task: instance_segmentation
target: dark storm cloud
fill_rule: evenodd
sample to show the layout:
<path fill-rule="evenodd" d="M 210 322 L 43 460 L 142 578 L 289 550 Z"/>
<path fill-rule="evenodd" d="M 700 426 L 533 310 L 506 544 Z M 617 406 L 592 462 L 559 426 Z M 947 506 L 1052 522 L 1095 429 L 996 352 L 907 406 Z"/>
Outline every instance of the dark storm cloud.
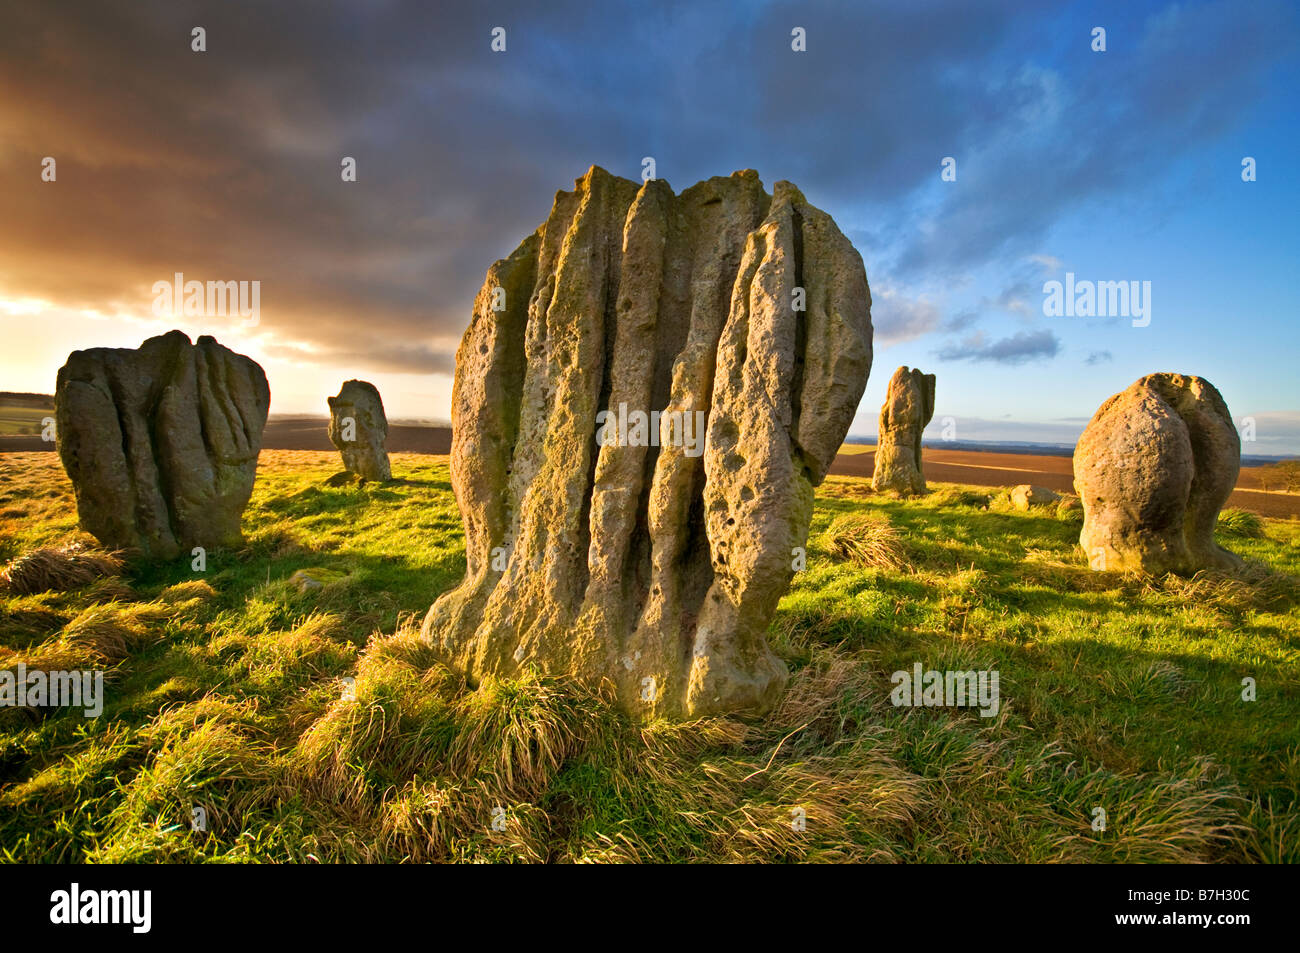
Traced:
<path fill-rule="evenodd" d="M 509 251 L 546 216 L 555 189 L 586 169 L 570 159 L 537 163 L 558 148 L 547 132 L 565 133 L 561 96 L 552 101 L 516 61 L 486 54 L 493 19 L 472 10 L 444 11 L 422 4 L 150 4 L 31 5 L 8 12 L 0 47 L 0 213 L 4 224 L 0 288 L 69 306 L 148 311 L 152 283 L 182 270 L 188 278 L 261 280 L 262 326 L 302 361 L 342 354 L 379 369 L 445 371 L 487 264 Z M 58 160 L 57 183 L 39 181 L 40 161 L 46 154 Z M 358 182 L 342 183 L 339 163 L 345 155 L 358 160 Z M 207 52 L 191 52 L 190 31 L 196 24 L 207 30 Z M 549 8 L 560 22 L 577 9 Z M 509 24 L 518 17 L 496 8 Z"/>
<path fill-rule="evenodd" d="M 545 219 L 553 195 L 594 163 L 634 179 L 646 155 L 677 190 L 711 175 L 757 167 L 768 185 L 787 177 L 852 230 L 873 277 L 941 285 L 958 270 L 1005 259 L 1011 271 L 1058 218 L 1082 202 L 1141 184 L 1172 155 L 1220 130 L 1293 32 L 1286 8 L 1270 5 L 1177 7 L 1145 24 L 1113 15 L 1112 49 L 1138 43 L 1142 56 L 1114 55 L 1103 69 L 1080 70 L 1087 25 L 1047 20 L 1053 12 L 1031 2 L 872 4 L 510 4 L 151 2 L 25 4 L 5 11 L 0 43 L 0 291 L 70 306 L 147 311 L 150 284 L 182 270 L 189 278 L 261 280 L 262 324 L 282 354 L 307 362 L 347 356 L 358 365 L 394 370 L 446 370 L 484 271 Z M 885 342 L 928 334 L 944 325 L 933 305 L 900 294 L 877 299 L 877 326 Z M 958 187 L 932 195 L 944 155 L 959 156 Z M 40 160 L 58 159 L 58 183 L 39 182 Z M 341 157 L 357 158 L 358 182 L 340 182 Z M 808 53 L 790 53 L 790 30 L 807 29 Z M 207 29 L 207 53 L 189 50 L 193 26 Z M 507 53 L 490 52 L 490 30 L 507 30 Z M 1014 296 L 994 306 L 1016 310 Z"/>

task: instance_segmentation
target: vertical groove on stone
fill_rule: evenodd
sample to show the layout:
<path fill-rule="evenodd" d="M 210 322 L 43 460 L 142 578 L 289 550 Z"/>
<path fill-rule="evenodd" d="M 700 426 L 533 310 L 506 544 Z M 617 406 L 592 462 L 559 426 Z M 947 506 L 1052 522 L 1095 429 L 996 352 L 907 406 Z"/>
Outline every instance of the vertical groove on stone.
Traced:
<path fill-rule="evenodd" d="M 604 376 L 605 323 L 610 309 L 610 295 L 616 294 L 624 223 L 637 189 L 633 184 L 594 169 L 578 183 L 577 206 L 535 310 L 530 312 L 529 373 L 540 367 L 540 393 L 531 394 L 528 408 L 539 423 L 530 436 L 520 436 L 521 447 L 531 439 L 541 443 L 541 452 L 524 454 L 533 478 L 520 477 L 523 496 L 518 515 L 518 532 L 508 568 L 509 585 L 490 596 L 481 629 L 513 632 L 513 640 L 477 639 L 477 663 L 489 670 L 509 673 L 537 657 L 573 659 L 581 644 L 569 636 L 586 582 L 588 530 L 586 513 L 592 475 L 595 413 Z"/>
<path fill-rule="evenodd" d="M 639 540 L 639 518 L 650 432 L 648 419 L 640 435 L 646 439 L 638 445 L 630 445 L 626 434 L 612 444 L 608 438 L 617 433 L 621 405 L 627 413 L 650 410 L 656 369 L 657 330 L 672 193 L 664 182 L 650 181 L 642 188 L 628 212 L 623 233 L 621 270 L 614 320 L 607 336 L 607 373 L 599 405 L 609 416 L 606 421 L 606 446 L 597 445 L 589 519 L 589 578 L 584 600 L 584 626 L 592 626 L 608 640 L 614 635 L 620 643 L 626 613 L 643 600 L 634 568 L 627 565 Z"/>

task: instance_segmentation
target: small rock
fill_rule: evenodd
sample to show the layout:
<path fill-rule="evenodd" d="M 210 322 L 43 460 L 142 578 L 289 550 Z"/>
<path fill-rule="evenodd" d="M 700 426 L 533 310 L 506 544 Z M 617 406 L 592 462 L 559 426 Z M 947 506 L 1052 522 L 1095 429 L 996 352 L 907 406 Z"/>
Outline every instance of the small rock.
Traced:
<path fill-rule="evenodd" d="M 333 582 L 346 578 L 347 574 L 342 572 L 323 568 L 306 568 L 294 572 L 287 581 L 302 593 L 320 589 Z"/>
<path fill-rule="evenodd" d="M 1017 510 L 1026 511 L 1035 506 L 1044 506 L 1059 502 L 1061 498 L 1056 492 L 1044 487 L 1026 484 L 1014 487 L 1010 492 L 1010 498 L 1013 505 Z"/>

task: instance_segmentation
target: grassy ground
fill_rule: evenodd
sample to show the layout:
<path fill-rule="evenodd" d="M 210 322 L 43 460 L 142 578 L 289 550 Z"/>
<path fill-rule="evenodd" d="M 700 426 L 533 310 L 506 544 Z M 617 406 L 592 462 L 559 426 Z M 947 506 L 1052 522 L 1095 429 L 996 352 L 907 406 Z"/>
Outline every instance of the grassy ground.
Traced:
<path fill-rule="evenodd" d="M 771 641 L 795 673 L 780 709 L 758 723 L 719 718 L 683 725 L 631 725 L 596 692 L 538 678 L 469 692 L 415 638 L 419 614 L 463 572 L 463 540 L 444 457 L 394 455 L 398 485 L 327 488 L 322 481 L 338 469 L 334 454 L 266 452 L 245 521 L 246 548 L 209 554 L 206 572 L 193 572 L 189 560 L 108 578 L 68 593 L 0 594 L 0 664 L 108 669 L 104 715 L 0 708 L 0 856 L 15 861 L 621 861 L 1300 861 L 1300 523 L 1229 518 L 1221 539 L 1252 562 L 1243 577 L 1148 580 L 1091 572 L 1077 546 L 1078 514 L 1012 511 L 1001 498 L 950 485 L 911 502 L 874 495 L 861 479 L 831 478 L 820 491 L 807 560 L 772 625 Z M 0 561 L 77 537 L 70 489 L 53 454 L 0 454 Z M 890 672 L 924 668 L 999 671 L 1002 709 L 991 719 L 969 709 L 892 707 Z M 310 569 L 325 585 L 301 590 L 289 577 Z M 194 806 L 207 811 L 207 832 L 189 830 Z M 1242 701 L 1242 678 L 1255 679 L 1259 700 Z"/>
<path fill-rule="evenodd" d="M 42 420 L 54 415 L 53 409 L 19 406 L 0 405 L 0 435 L 41 435 L 43 427 Z"/>

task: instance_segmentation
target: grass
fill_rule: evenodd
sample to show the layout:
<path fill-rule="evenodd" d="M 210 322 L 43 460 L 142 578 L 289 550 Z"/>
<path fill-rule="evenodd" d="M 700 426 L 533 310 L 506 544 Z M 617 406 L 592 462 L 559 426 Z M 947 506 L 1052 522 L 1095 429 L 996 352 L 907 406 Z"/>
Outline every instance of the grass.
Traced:
<path fill-rule="evenodd" d="M 793 673 L 780 707 L 764 719 L 632 724 L 597 690 L 535 675 L 470 691 L 417 638 L 419 615 L 464 572 L 463 540 L 445 458 L 394 454 L 395 485 L 325 487 L 338 462 L 332 453 L 264 452 L 239 551 L 210 552 L 204 573 L 189 565 L 131 566 L 66 591 L 0 592 L 0 668 L 20 662 L 107 671 L 104 715 L 0 708 L 0 856 L 11 861 L 505 862 L 726 861 L 1041 862 L 1300 861 L 1300 522 L 1224 517 L 1222 540 L 1249 561 L 1242 575 L 1149 580 L 1090 571 L 1077 545 L 1078 512 L 1004 510 L 989 493 L 943 484 L 911 501 L 873 494 L 864 480 L 833 477 L 820 489 L 803 570 L 781 603 L 769 637 Z M 53 454 L 0 454 L 0 562 L 80 541 L 69 487 Z M 996 718 L 970 709 L 893 707 L 890 675 L 919 663 L 929 670 L 998 670 L 1002 702 Z M 205 810 L 207 831 L 191 831 L 192 808 Z M 1245 678 L 1254 679 L 1256 701 L 1242 700 Z M 1092 829 L 1096 807 L 1106 811 L 1106 829 Z"/>
<path fill-rule="evenodd" d="M 904 543 L 886 515 L 869 512 L 842 513 L 833 520 L 824 535 L 827 550 L 835 557 L 853 562 L 860 566 L 889 570 L 904 570 L 907 564 Z"/>
<path fill-rule="evenodd" d="M 47 591 L 63 591 L 83 588 L 98 579 L 117 575 L 123 563 L 119 555 L 88 547 L 78 541 L 59 548 L 43 547 L 25 553 L 0 570 L 0 589 L 22 594 L 34 594 Z"/>
<path fill-rule="evenodd" d="M 1228 508 L 1221 512 L 1218 519 L 1218 525 L 1219 533 L 1228 536 L 1255 538 L 1261 538 L 1265 536 L 1265 525 L 1261 517 L 1254 513 L 1234 508 Z"/>
<path fill-rule="evenodd" d="M 55 416 L 52 404 L 47 408 L 26 406 L 0 405 L 0 436 L 17 435 L 41 435 L 43 428 L 42 420 Z"/>

